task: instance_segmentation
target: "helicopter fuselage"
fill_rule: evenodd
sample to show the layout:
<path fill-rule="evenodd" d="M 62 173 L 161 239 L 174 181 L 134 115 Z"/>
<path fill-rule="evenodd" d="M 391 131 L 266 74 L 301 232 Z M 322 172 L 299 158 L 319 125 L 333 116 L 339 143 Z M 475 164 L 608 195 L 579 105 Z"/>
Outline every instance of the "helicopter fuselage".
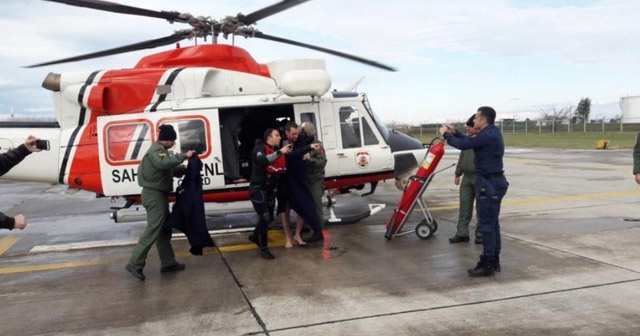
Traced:
<path fill-rule="evenodd" d="M 0 151 L 19 145 L 29 133 L 51 141 L 51 151 L 29 156 L 24 163 L 14 168 L 5 178 L 65 184 L 75 188 L 107 196 L 135 197 L 141 190 L 137 182 L 137 166 L 151 144 L 156 141 L 158 127 L 163 124 L 172 124 L 179 135 L 173 151 L 180 152 L 195 148 L 204 164 L 202 174 L 205 201 L 224 202 L 248 199 L 247 183 L 233 183 L 225 178 L 223 147 L 222 135 L 228 115 L 240 116 L 241 122 L 232 142 L 237 145 L 239 170 L 243 177 L 249 178 L 251 162 L 250 154 L 255 142 L 268 127 L 279 129 L 288 121 L 313 123 L 317 131 L 316 138 L 322 141 L 328 160 L 325 176 L 325 189 L 343 189 L 371 182 L 401 177 L 416 168 L 427 152 L 420 142 L 398 132 L 388 130 L 371 110 L 366 95 L 361 93 L 330 91 L 331 82 L 322 60 L 293 60 L 259 64 L 243 49 L 226 45 L 205 45 L 172 50 L 145 57 L 132 69 L 98 71 L 90 73 L 50 74 L 42 85 L 54 91 L 57 125 L 2 128 Z"/>

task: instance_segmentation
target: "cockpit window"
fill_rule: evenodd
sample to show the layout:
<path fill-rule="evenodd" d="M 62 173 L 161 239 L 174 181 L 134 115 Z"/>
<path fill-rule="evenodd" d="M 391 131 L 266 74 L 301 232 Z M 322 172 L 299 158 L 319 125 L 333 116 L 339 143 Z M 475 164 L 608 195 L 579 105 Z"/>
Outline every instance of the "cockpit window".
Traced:
<path fill-rule="evenodd" d="M 368 98 L 363 92 L 363 104 L 367 112 L 371 117 L 376 127 L 385 140 L 386 142 L 388 138 L 389 137 L 389 133 L 388 129 L 375 113 L 373 111 L 369 103 Z"/>
<path fill-rule="evenodd" d="M 379 144 L 379 141 L 376 136 L 368 122 L 365 118 L 362 118 L 364 141 L 365 146 L 368 145 L 375 145 Z"/>

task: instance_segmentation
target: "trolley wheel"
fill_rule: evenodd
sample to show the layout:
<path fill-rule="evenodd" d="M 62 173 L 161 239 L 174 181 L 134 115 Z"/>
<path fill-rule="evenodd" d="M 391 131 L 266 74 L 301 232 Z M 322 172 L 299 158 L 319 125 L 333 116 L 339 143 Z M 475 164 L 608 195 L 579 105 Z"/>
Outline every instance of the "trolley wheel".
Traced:
<path fill-rule="evenodd" d="M 429 224 L 424 220 L 417 225 L 416 224 L 415 231 L 416 235 L 421 239 L 428 239 L 433 235 L 434 229 L 433 231 L 433 226 Z"/>
<path fill-rule="evenodd" d="M 436 220 L 434 218 L 431 224 L 432 226 L 432 230 L 434 234 L 438 229 L 438 224 Z"/>

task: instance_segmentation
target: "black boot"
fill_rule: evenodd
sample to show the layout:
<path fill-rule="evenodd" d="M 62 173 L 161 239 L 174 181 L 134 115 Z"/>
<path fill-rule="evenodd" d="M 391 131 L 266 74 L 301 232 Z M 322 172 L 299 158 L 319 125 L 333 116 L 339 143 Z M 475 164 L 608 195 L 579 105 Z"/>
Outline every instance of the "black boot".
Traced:
<path fill-rule="evenodd" d="M 255 244 L 259 246 L 257 235 L 255 233 L 251 233 L 253 234 L 250 234 L 248 238 L 249 240 L 250 241 Z"/>
<path fill-rule="evenodd" d="M 497 272 L 501 272 L 500 261 L 499 257 L 496 257 L 495 261 L 493 265 L 494 271 Z"/>
<path fill-rule="evenodd" d="M 266 233 L 262 233 L 264 234 L 259 234 L 257 235 L 258 245 L 260 249 L 260 256 L 264 259 L 275 259 L 275 256 L 269 251 L 268 246 L 268 238 Z"/>
<path fill-rule="evenodd" d="M 494 273 L 494 267 L 493 262 L 488 262 L 490 261 L 485 260 L 484 256 L 480 255 L 480 261 L 479 261 L 474 269 L 469 269 L 468 272 L 471 277 L 479 277 L 492 276 Z"/>

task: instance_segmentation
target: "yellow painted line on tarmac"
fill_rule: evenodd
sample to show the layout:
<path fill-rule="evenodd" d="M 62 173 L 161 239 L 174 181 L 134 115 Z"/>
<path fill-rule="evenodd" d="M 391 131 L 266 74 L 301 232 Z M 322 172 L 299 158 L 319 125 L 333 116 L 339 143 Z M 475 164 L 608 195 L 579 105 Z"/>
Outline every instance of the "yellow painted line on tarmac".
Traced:
<path fill-rule="evenodd" d="M 570 169 L 585 170 L 615 171 L 628 171 L 631 175 L 632 167 L 626 166 L 612 166 L 608 164 L 588 163 L 583 163 L 579 165 L 570 163 L 562 163 L 548 162 L 534 161 L 518 159 L 505 159 L 506 162 L 511 163 L 530 166 L 538 166 L 560 168 Z"/>
<path fill-rule="evenodd" d="M 269 247 L 281 247 L 285 245 L 285 241 L 284 234 L 280 230 L 276 231 L 268 231 L 269 243 Z M 219 247 L 218 250 L 225 253 L 230 252 L 244 251 L 246 250 L 257 249 L 256 245 L 252 243 L 247 244 L 241 244 Z"/>
<path fill-rule="evenodd" d="M 517 200 L 511 200 L 503 202 L 503 204 L 508 205 L 518 205 L 536 203 L 552 202 L 563 201 L 573 201 L 591 199 L 595 199 L 610 198 L 633 195 L 640 195 L 640 190 L 628 190 L 626 191 L 610 192 L 591 194 L 572 195 L 566 196 L 549 197 L 529 199 Z"/>
<path fill-rule="evenodd" d="M 58 270 L 82 267 L 102 265 L 112 263 L 121 260 L 109 259 L 94 259 L 96 260 L 78 261 L 61 263 L 38 265 L 20 266 L 4 268 L 0 268 L 0 275 L 23 273 Z M 280 231 L 269 231 L 269 247 L 281 247 L 285 245 L 284 234 Z M 257 249 L 256 244 L 241 244 L 221 247 L 217 250 L 221 252 L 234 252 L 246 250 Z M 0 240 L 0 248 L 7 244 L 9 249 L 20 238 L 13 236 L 8 236 Z M 218 253 L 215 248 L 206 248 L 202 253 L 205 255 Z M 180 251 L 175 254 L 179 257 L 187 257 L 191 255 L 189 251 Z M 6 239 L 12 237 L 14 239 Z M 0 250 L 2 252 L 7 250 Z M 12 243 L 6 243 L 12 241 Z"/>
<path fill-rule="evenodd" d="M 610 192 L 590 194 L 572 195 L 564 196 L 548 197 L 514 200 L 506 200 L 502 202 L 502 206 L 508 206 L 551 202 L 570 201 L 574 201 L 590 199 L 597 199 L 610 198 L 633 195 L 640 195 L 640 190 L 625 190 L 627 191 Z M 445 205 L 447 206 L 430 207 L 429 211 L 444 210 L 454 210 L 459 208 L 459 205 Z M 414 211 L 421 211 L 418 206 Z"/>
<path fill-rule="evenodd" d="M 0 240 L 0 256 L 13 247 L 20 239 L 20 237 L 12 235 L 8 235 Z"/>
<path fill-rule="evenodd" d="M 0 268 L 0 275 L 34 272 L 41 271 L 45 271 L 58 270 L 72 268 L 91 266 L 106 264 L 112 261 L 110 260 L 90 260 L 86 261 L 81 261 L 71 262 L 52 264 L 41 265 L 21 266 L 5 268 Z"/>

